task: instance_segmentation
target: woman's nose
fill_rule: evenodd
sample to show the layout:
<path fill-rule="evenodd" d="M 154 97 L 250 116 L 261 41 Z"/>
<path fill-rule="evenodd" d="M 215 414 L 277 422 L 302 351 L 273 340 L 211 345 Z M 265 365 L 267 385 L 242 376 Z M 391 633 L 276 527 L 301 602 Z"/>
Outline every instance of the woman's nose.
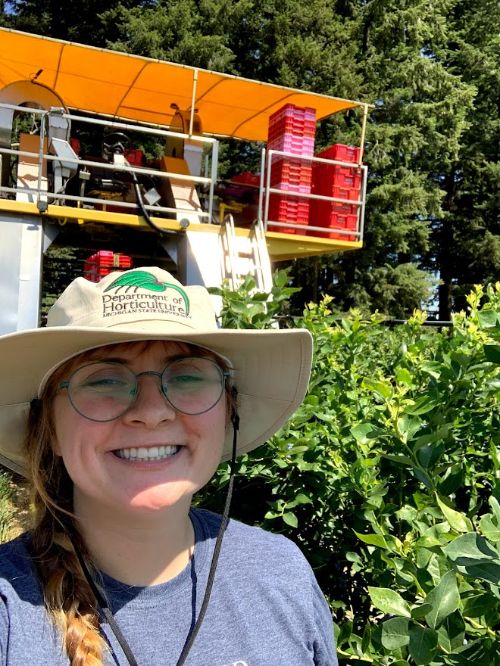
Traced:
<path fill-rule="evenodd" d="M 145 425 L 149 428 L 153 428 L 165 421 L 169 421 L 174 419 L 176 415 L 175 410 L 162 393 L 160 386 L 160 378 L 157 373 L 144 373 L 138 380 L 138 393 L 134 402 L 124 415 L 125 421 L 129 423 L 139 423 Z"/>

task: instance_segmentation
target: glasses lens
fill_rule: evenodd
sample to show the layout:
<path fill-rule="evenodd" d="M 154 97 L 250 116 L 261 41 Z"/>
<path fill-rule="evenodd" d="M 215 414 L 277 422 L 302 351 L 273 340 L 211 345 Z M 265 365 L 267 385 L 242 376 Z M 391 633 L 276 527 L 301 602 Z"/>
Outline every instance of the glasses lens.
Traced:
<path fill-rule="evenodd" d="M 76 411 L 86 418 L 97 421 L 106 421 L 115 419 L 126 411 L 135 398 L 136 390 L 136 379 L 134 374 L 124 365 L 117 363 L 109 363 L 97 362 L 83 366 L 75 371 L 69 382 L 68 388 L 69 398 Z"/>
<path fill-rule="evenodd" d="M 165 395 L 174 408 L 183 413 L 193 415 L 200 414 L 209 410 L 220 400 L 224 389 L 224 374 L 220 367 L 210 359 L 201 357 L 185 357 L 177 360 L 169 364 L 165 369 L 162 375 L 162 389 Z"/>

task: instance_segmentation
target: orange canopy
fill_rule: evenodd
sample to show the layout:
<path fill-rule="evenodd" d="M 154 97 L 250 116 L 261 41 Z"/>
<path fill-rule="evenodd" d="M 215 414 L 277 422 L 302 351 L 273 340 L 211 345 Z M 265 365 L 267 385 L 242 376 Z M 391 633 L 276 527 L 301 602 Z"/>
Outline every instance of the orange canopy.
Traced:
<path fill-rule="evenodd" d="M 125 119 L 170 126 L 174 111 L 170 105 L 175 104 L 182 110 L 191 109 L 192 99 L 202 121 L 204 133 L 255 141 L 267 141 L 268 117 L 286 103 L 315 108 L 318 120 L 349 108 L 366 106 L 361 103 L 292 89 L 171 63 L 0 28 L 0 89 L 19 80 L 35 80 L 56 92 L 68 108 Z"/>

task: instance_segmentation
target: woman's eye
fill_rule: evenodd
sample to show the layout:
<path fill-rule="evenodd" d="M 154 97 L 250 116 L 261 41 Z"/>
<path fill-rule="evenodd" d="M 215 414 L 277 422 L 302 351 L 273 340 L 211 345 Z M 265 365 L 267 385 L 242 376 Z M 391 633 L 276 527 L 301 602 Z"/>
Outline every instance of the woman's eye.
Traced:
<path fill-rule="evenodd" d="M 89 378 L 84 382 L 82 383 L 82 387 L 97 390 L 105 390 L 124 388 L 129 384 L 122 378 L 118 377 L 108 377 L 97 377 Z"/>
<path fill-rule="evenodd" d="M 169 379 L 167 383 L 174 384 L 185 385 L 199 383 L 205 381 L 205 377 L 201 375 L 187 374 L 183 374 L 181 375 L 177 375 Z"/>

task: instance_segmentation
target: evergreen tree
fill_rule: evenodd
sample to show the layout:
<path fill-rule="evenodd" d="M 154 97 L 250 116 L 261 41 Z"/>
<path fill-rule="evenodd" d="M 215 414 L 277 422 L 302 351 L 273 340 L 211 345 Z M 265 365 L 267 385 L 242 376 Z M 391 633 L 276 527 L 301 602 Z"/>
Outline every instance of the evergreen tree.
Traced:
<path fill-rule="evenodd" d="M 366 158 L 370 171 L 365 244 L 363 251 L 339 256 L 320 270 L 321 290 L 332 293 L 341 307 L 355 305 L 368 309 L 377 309 L 402 317 L 423 302 L 430 294 L 431 281 L 423 270 L 423 257 L 433 254 L 429 245 L 431 225 L 443 217 L 443 175 L 457 158 L 461 140 L 472 105 L 473 90 L 434 57 L 435 48 L 446 43 L 447 29 L 446 17 L 451 5 L 450 0 L 441 0 L 430 5 L 422 0 L 382 0 L 361 5 L 358 15 L 360 58 L 369 97 L 375 102 L 375 108 L 370 115 Z"/>
<path fill-rule="evenodd" d="M 360 251 L 293 262 L 295 282 L 302 286 L 301 302 L 330 292 L 341 309 L 356 305 L 368 310 L 376 309 L 402 317 L 429 298 L 434 280 L 440 279 L 440 319 L 463 305 L 462 295 L 472 283 L 497 280 L 500 266 L 497 187 L 498 177 L 498 43 L 494 20 L 496 4 L 495 0 L 378 0 L 279 0 L 123 0 L 102 4 L 95 1 L 17 0 L 4 4 L 2 23 L 20 29 L 230 73 L 375 104 L 369 118 L 365 159 L 370 169 L 364 249 Z M 356 143 L 359 139 L 360 119 L 354 111 L 321 123 L 316 136 L 319 149 L 333 142 Z M 238 143 L 225 148 L 225 166 L 228 173 L 242 168 L 243 158 L 258 165 L 258 148 Z"/>
<path fill-rule="evenodd" d="M 116 36 L 117 25 L 110 21 L 103 21 L 103 3 L 99 0 L 11 0 L 6 4 L 2 13 L 2 24 L 15 29 L 60 39 L 104 47 L 108 41 Z M 151 2 L 135 0 L 116 0 L 106 3 L 107 12 L 113 15 L 113 11 L 117 8 L 149 5 Z"/>
<path fill-rule="evenodd" d="M 443 204 L 444 214 L 434 225 L 430 256 L 434 259 L 442 281 L 440 289 L 440 317 L 447 318 L 451 310 L 465 309 L 465 297 L 473 284 L 497 281 L 500 275 L 500 234 L 498 190 L 500 179 L 499 154 L 499 121 L 498 116 L 500 81 L 498 28 L 494 18 L 498 9 L 497 3 L 492 0 L 462 0 L 456 2 L 448 18 L 449 35 L 445 47 L 436 49 L 436 55 L 452 75 L 459 78 L 473 90 L 472 101 L 467 110 L 465 125 L 456 159 L 451 162 L 442 177 L 445 196 Z"/>

